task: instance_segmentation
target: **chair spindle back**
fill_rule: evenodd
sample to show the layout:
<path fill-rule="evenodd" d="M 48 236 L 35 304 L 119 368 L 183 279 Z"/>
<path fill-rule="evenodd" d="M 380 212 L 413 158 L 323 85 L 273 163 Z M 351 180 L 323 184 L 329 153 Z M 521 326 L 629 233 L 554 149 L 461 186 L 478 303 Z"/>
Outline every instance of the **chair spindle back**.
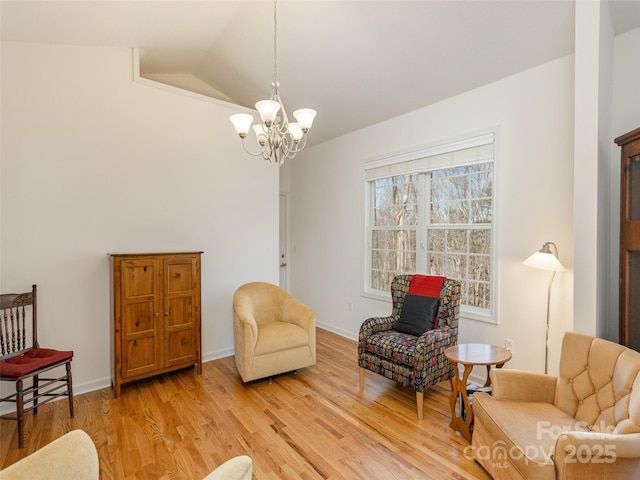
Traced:
<path fill-rule="evenodd" d="M 38 348 L 37 335 L 36 308 L 36 285 L 32 285 L 32 291 L 18 294 L 0 294 L 0 358 L 8 357 L 33 348 Z M 28 346 L 26 342 L 32 339 L 32 344 Z"/>

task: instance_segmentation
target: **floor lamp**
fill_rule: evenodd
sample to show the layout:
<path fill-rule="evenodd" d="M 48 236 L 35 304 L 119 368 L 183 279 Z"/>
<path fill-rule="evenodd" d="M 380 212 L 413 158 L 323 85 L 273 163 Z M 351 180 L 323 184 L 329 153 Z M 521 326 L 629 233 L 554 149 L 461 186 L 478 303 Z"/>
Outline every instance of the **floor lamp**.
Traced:
<path fill-rule="evenodd" d="M 545 374 L 548 373 L 549 334 L 549 324 L 550 298 L 552 285 L 556 272 L 566 270 L 558 259 L 558 250 L 556 244 L 552 242 L 545 242 L 539 250 L 523 261 L 523 264 L 531 267 L 553 272 L 548 287 L 546 317 L 545 357 Z M 551 247 L 552 245 L 556 252 L 552 252 Z"/>

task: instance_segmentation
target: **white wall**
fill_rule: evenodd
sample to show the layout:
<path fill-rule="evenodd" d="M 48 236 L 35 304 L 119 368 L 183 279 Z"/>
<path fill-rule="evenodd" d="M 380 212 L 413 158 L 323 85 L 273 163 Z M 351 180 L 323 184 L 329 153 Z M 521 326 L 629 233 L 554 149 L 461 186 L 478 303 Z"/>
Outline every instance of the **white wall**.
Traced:
<path fill-rule="evenodd" d="M 255 280 L 278 282 L 278 171 L 245 154 L 228 118 L 235 108 L 193 96 L 178 95 L 133 81 L 132 51 L 127 49 L 60 46 L 4 42 L 2 46 L 1 217 L 1 262 L 0 285 L 2 292 L 27 291 L 33 282 L 39 285 L 40 340 L 57 348 L 74 350 L 73 374 L 76 393 L 110 385 L 111 358 L 110 271 L 108 252 L 138 252 L 204 250 L 202 265 L 202 314 L 203 352 L 204 360 L 233 354 L 232 294 L 240 284 Z"/>
<path fill-rule="evenodd" d="M 292 292 L 316 311 L 319 325 L 356 339 L 359 326 L 366 317 L 390 314 L 390 303 L 362 297 L 363 161 L 368 158 L 417 146 L 445 141 L 450 138 L 495 126 L 500 127 L 495 181 L 497 262 L 497 326 L 462 318 L 460 328 L 460 342 L 485 342 L 503 345 L 506 337 L 514 339 L 514 357 L 508 366 L 540 371 L 544 369 L 544 345 L 548 273 L 523 266 L 521 262 L 546 241 L 557 242 L 566 272 L 557 275 L 554 285 L 551 310 L 551 369 L 556 368 L 562 333 L 572 328 L 573 280 L 572 268 L 573 248 L 573 56 L 568 56 L 519 74 L 306 150 L 291 163 L 292 251 Z"/>
<path fill-rule="evenodd" d="M 188 91 L 197 93 L 218 99 L 233 103 L 230 98 L 192 74 L 181 74 L 173 73 L 171 74 L 141 74 L 142 77 L 148 79 L 168 85 L 170 85 Z"/>
<path fill-rule="evenodd" d="M 640 88 L 637 87 L 640 83 L 640 27 L 616 37 L 614 43 L 614 60 L 612 120 L 612 134 L 617 137 L 634 129 L 640 127 Z M 617 146 L 615 150 L 619 158 L 619 150 Z"/>

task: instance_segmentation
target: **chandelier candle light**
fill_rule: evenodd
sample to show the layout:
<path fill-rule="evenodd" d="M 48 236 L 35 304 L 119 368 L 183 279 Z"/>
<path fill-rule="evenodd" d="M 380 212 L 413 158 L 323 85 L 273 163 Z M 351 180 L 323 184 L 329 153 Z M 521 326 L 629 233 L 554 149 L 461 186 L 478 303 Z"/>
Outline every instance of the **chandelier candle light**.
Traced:
<path fill-rule="evenodd" d="M 271 164 L 283 165 L 285 160 L 292 158 L 306 146 L 307 133 L 311 127 L 316 114 L 315 110 L 305 108 L 294 111 L 293 115 L 298 122 L 289 122 L 281 99 L 278 90 L 279 84 L 277 76 L 277 3 L 274 0 L 274 79 L 272 85 L 271 99 L 258 101 L 255 105 L 261 119 L 261 123 L 253 126 L 256 139 L 261 151 L 257 153 L 253 153 L 248 150 L 244 142 L 254 120 L 253 116 L 249 114 L 233 114 L 230 119 L 242 141 L 243 147 L 248 154 L 255 156 L 261 156 Z"/>
<path fill-rule="evenodd" d="M 558 250 L 556 244 L 552 242 L 545 242 L 540 249 L 521 263 L 527 266 L 553 272 L 548 287 L 547 298 L 546 321 L 545 356 L 545 374 L 548 373 L 549 335 L 549 320 L 550 298 L 552 285 L 556 272 L 566 270 L 558 258 Z M 555 252 L 551 252 L 551 246 L 554 247 Z"/>

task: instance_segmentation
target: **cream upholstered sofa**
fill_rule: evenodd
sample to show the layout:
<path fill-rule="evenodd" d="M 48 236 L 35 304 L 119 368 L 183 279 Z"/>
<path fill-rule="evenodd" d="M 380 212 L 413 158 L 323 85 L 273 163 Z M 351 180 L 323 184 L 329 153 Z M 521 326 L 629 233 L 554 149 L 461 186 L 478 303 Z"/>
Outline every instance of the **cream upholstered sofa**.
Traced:
<path fill-rule="evenodd" d="M 99 461 L 96 448 L 90 436 L 82 430 L 74 430 L 69 432 L 28 456 L 13 464 L 0 472 L 0 480 L 99 480 Z M 208 475 L 204 480 L 251 480 L 253 467 L 252 459 L 245 455 L 232 458 L 221 465 Z"/>
<path fill-rule="evenodd" d="M 202 480 L 251 480 L 253 475 L 253 462 L 250 456 L 243 455 L 242 455 L 231 458 L 219 466 L 212 472 Z"/>
<path fill-rule="evenodd" d="M 99 463 L 97 451 L 93 442 L 89 435 L 82 430 L 73 430 L 56 439 L 47 445 L 8 467 L 0 472 L 0 479 L 5 480 L 99 480 Z"/>
<path fill-rule="evenodd" d="M 474 425 L 471 450 L 474 458 L 496 479 L 581 479 L 640 479 L 640 353 L 608 341 L 573 332 L 567 332 L 564 336 L 558 377 L 536 373 L 504 369 L 491 370 L 493 396 L 477 392 L 473 397 Z"/>
<path fill-rule="evenodd" d="M 315 312 L 283 289 L 273 284 L 262 282 L 250 282 L 236 289 L 233 300 L 235 363 L 243 382 L 247 382 L 315 365 L 316 361 L 316 321 Z"/>

